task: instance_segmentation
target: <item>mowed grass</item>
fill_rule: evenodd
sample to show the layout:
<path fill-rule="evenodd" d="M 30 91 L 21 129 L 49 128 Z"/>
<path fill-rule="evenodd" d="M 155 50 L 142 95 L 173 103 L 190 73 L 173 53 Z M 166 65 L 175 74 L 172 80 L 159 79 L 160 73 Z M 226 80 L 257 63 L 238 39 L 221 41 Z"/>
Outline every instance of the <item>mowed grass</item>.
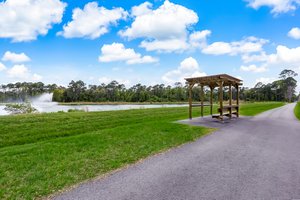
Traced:
<path fill-rule="evenodd" d="M 294 109 L 295 116 L 300 120 L 300 102 L 297 102 L 297 103 Z"/>
<path fill-rule="evenodd" d="M 31 199 L 46 196 L 77 183 L 106 173 L 154 154 L 196 139 L 213 131 L 213 129 L 201 127 L 196 127 L 174 123 L 174 121 L 187 118 L 188 112 L 188 107 L 174 108 L 148 109 L 122 111 L 79 113 L 58 113 L 0 117 L 0 199 Z M 253 115 L 262 111 L 283 105 L 279 103 L 259 103 L 257 104 L 245 104 L 241 106 L 241 113 L 245 115 Z M 200 116 L 199 109 L 194 109 L 194 116 Z M 209 114 L 207 107 L 204 114 Z"/>
<path fill-rule="evenodd" d="M 255 103 L 245 103 L 241 105 L 241 107 L 240 114 L 246 116 L 253 116 L 261 113 L 265 111 L 279 107 L 285 105 L 285 103 L 281 102 L 257 102 Z"/>

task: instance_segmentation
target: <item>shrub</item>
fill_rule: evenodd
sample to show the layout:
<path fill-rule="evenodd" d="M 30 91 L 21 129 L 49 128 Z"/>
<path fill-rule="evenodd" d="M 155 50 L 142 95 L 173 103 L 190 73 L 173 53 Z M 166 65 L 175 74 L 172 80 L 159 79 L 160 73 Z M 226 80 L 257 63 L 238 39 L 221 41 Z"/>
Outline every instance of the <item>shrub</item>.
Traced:
<path fill-rule="evenodd" d="M 38 110 L 32 106 L 30 102 L 27 102 L 23 103 L 18 103 L 6 104 L 4 110 L 10 113 L 11 114 L 23 114 L 34 113 L 38 113 Z"/>
<path fill-rule="evenodd" d="M 68 112 L 86 112 L 84 110 L 76 109 L 69 109 Z"/>

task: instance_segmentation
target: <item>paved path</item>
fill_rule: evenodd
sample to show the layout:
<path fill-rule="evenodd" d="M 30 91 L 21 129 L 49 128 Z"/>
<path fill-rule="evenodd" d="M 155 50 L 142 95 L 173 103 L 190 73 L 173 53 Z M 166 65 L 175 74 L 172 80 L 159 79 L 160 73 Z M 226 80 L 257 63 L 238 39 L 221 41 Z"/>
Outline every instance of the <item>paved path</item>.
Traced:
<path fill-rule="evenodd" d="M 300 122 L 296 120 L 293 114 L 294 103 L 283 107 L 268 111 L 255 117 L 241 120 L 240 123 L 233 123 L 210 135 L 161 155 L 151 157 L 141 163 L 115 173 L 107 178 L 83 184 L 72 190 L 56 197 L 56 199 L 93 199 L 120 200 L 124 199 L 133 200 L 168 200 L 187 199 L 191 200 L 208 199 L 226 199 L 247 200 L 260 199 L 275 200 L 300 199 Z"/>

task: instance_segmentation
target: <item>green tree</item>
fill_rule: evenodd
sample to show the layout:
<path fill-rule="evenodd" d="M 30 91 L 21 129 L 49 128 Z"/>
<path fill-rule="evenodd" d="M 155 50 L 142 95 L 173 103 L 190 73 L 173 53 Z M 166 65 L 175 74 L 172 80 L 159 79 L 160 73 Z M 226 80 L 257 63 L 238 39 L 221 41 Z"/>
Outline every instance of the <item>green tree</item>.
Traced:
<path fill-rule="evenodd" d="M 298 76 L 298 74 L 292 70 L 284 69 L 279 75 L 279 77 L 282 81 L 282 88 L 284 92 L 284 96 L 287 101 L 290 102 L 291 102 L 293 97 L 295 94 L 295 90 L 297 86 L 297 82 L 294 77 Z"/>

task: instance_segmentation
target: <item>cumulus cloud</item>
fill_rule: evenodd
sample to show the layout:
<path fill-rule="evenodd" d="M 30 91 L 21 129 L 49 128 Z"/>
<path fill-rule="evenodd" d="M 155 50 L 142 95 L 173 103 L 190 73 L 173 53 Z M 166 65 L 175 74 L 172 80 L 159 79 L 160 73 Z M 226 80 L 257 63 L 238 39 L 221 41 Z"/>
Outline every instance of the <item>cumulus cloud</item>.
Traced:
<path fill-rule="evenodd" d="M 255 55 L 248 57 L 247 60 L 245 57 L 245 60 L 252 61 L 261 61 L 268 65 L 289 65 L 286 67 L 291 66 L 300 66 L 300 56 L 299 58 L 300 52 L 300 47 L 293 48 L 289 48 L 283 45 L 278 45 L 276 48 L 276 53 L 270 54 L 268 54 L 268 55 L 264 53 L 260 55 L 256 55 L 258 57 L 255 57 Z"/>
<path fill-rule="evenodd" d="M 240 70 L 242 71 L 251 72 L 257 72 L 255 73 L 263 72 L 267 71 L 269 68 L 274 67 L 279 67 L 283 68 L 296 69 L 300 67 L 300 47 L 293 48 L 289 48 L 285 46 L 279 44 L 276 48 L 276 52 L 272 54 L 266 54 L 264 51 L 262 54 L 254 55 L 248 57 L 244 57 L 243 60 L 245 61 L 249 61 L 249 63 L 254 62 L 261 63 L 260 67 L 254 64 L 250 64 L 249 66 L 241 66 Z"/>
<path fill-rule="evenodd" d="M 264 84 L 266 84 L 274 82 L 276 79 L 276 78 L 262 77 L 257 79 L 256 79 L 255 83 L 259 83 L 260 82 Z"/>
<path fill-rule="evenodd" d="M 206 54 L 217 55 L 231 54 L 232 53 L 232 49 L 230 43 L 222 42 L 215 42 L 213 43 L 208 46 L 204 48 L 203 47 L 202 53 Z"/>
<path fill-rule="evenodd" d="M 269 58 L 267 54 L 263 51 L 258 54 L 248 54 L 242 55 L 242 59 L 244 63 L 259 62 L 264 62 L 269 60 Z"/>
<path fill-rule="evenodd" d="M 246 66 L 242 65 L 240 68 L 241 71 L 250 72 L 261 73 L 267 71 L 267 69 L 265 65 L 259 67 L 253 64 L 252 65 Z"/>
<path fill-rule="evenodd" d="M 83 9 L 75 8 L 72 15 L 72 21 L 68 22 L 63 28 L 63 31 L 59 32 L 58 31 L 58 35 L 62 35 L 66 38 L 78 38 L 82 37 L 92 39 L 98 38 L 109 31 L 109 26 L 117 24 L 118 20 L 125 19 L 128 14 L 123 8 L 114 8 L 111 10 L 107 9 L 104 7 L 99 7 L 97 2 L 90 2 L 85 5 Z"/>
<path fill-rule="evenodd" d="M 8 69 L 7 73 L 10 78 L 18 78 L 23 79 L 28 78 L 29 74 L 29 72 L 28 68 L 24 65 L 23 64 L 21 65 L 14 65 L 12 68 Z"/>
<path fill-rule="evenodd" d="M 6 51 L 3 56 L 2 59 L 2 61 L 9 61 L 14 63 L 18 63 L 27 62 L 31 60 L 25 53 L 16 53 L 8 51 Z"/>
<path fill-rule="evenodd" d="M 145 2 L 137 6 L 132 7 L 131 11 L 131 15 L 134 16 L 140 16 L 150 14 L 152 11 L 152 4 L 149 2 Z"/>
<path fill-rule="evenodd" d="M 176 38 L 181 37 L 185 37 L 187 33 L 186 28 L 190 25 L 194 24 L 198 22 L 198 17 L 195 12 L 180 5 L 174 4 L 166 0 L 163 5 L 156 10 L 152 10 L 151 12 L 144 13 L 140 13 L 138 16 L 136 12 L 136 17 L 134 21 L 131 26 L 124 31 L 119 32 L 121 35 L 130 39 L 138 38 L 143 37 L 159 39 L 172 38 L 173 36 Z M 148 3 L 148 7 L 152 4 Z M 144 6 L 144 4 L 141 5 Z"/>
<path fill-rule="evenodd" d="M 0 72 L 6 70 L 6 66 L 2 63 L 0 61 Z"/>
<path fill-rule="evenodd" d="M 242 54 L 242 55 L 263 51 L 263 45 L 267 43 L 268 42 L 267 40 L 254 37 L 248 37 L 240 41 L 236 41 L 228 43 L 229 42 L 215 42 L 207 46 L 202 49 L 202 53 L 206 54 L 217 55 L 227 55 L 225 54 L 232 55 Z"/>
<path fill-rule="evenodd" d="M 165 52 L 180 51 L 185 50 L 188 48 L 188 44 L 183 40 L 174 38 L 176 39 L 155 40 L 153 41 L 143 41 L 141 42 L 140 47 L 144 48 L 148 51 L 152 51 Z"/>
<path fill-rule="evenodd" d="M 104 62 L 125 61 L 127 65 L 128 64 L 135 64 L 150 63 L 154 63 L 159 61 L 155 58 L 151 56 L 143 56 L 140 54 L 135 52 L 135 50 L 130 48 L 125 48 L 124 44 L 120 43 L 113 43 L 111 44 L 106 44 L 102 46 L 101 50 L 101 54 L 99 57 L 99 62 Z"/>
<path fill-rule="evenodd" d="M 42 78 L 42 76 L 36 73 L 32 74 L 28 68 L 23 64 L 17 64 L 12 67 L 6 70 L 8 77 L 14 79 L 26 81 L 40 81 Z"/>
<path fill-rule="evenodd" d="M 198 63 L 194 58 L 190 57 L 185 59 L 184 59 L 177 68 L 166 73 L 162 76 L 162 79 L 165 83 L 170 84 L 174 84 L 175 82 L 179 82 L 183 83 L 185 82 L 184 78 L 206 76 L 206 73 L 200 71 L 200 68 Z"/>
<path fill-rule="evenodd" d="M 142 38 L 145 40 L 142 41 L 140 46 L 144 48 L 148 51 L 170 52 L 186 50 L 191 46 L 188 41 L 190 33 L 189 28 L 198 22 L 198 17 L 196 13 L 192 10 L 180 5 L 172 3 L 167 0 L 157 9 L 152 9 L 152 3 L 146 2 L 138 6 L 132 8 L 131 14 L 134 18 L 134 20 L 130 27 L 118 33 L 122 36 L 130 40 L 138 38 Z M 199 42 L 196 40 L 203 40 L 203 36 L 210 35 L 208 34 L 195 32 L 191 39 L 196 46 Z"/>
<path fill-rule="evenodd" d="M 300 39 L 300 29 L 297 27 L 292 28 L 288 33 L 288 36 L 294 39 Z"/>
<path fill-rule="evenodd" d="M 267 61 L 271 64 L 281 64 L 298 65 L 299 67 L 300 63 L 300 56 L 299 58 L 300 52 L 300 47 L 293 48 L 289 48 L 285 46 L 281 45 L 278 45 L 276 49 L 276 53 L 274 54 L 270 54 L 269 57 L 269 61 Z"/>
<path fill-rule="evenodd" d="M 7 0 L 0 3 L 0 38 L 11 38 L 14 42 L 18 42 L 35 40 L 38 35 L 46 35 L 51 28 L 55 24 L 61 23 L 62 18 L 65 8 L 67 4 L 59 0 Z"/>
<path fill-rule="evenodd" d="M 272 8 L 271 13 L 276 14 L 284 13 L 295 10 L 299 7 L 300 3 L 300 1 L 298 0 L 247 0 L 248 2 L 248 6 L 249 6 L 255 9 L 259 9 L 261 7 L 266 6 Z"/>
<path fill-rule="evenodd" d="M 202 31 L 196 31 L 190 34 L 189 38 L 189 42 L 192 47 L 197 48 L 204 48 L 207 44 L 207 37 L 211 35 L 211 31 L 209 30 L 204 30 Z"/>

